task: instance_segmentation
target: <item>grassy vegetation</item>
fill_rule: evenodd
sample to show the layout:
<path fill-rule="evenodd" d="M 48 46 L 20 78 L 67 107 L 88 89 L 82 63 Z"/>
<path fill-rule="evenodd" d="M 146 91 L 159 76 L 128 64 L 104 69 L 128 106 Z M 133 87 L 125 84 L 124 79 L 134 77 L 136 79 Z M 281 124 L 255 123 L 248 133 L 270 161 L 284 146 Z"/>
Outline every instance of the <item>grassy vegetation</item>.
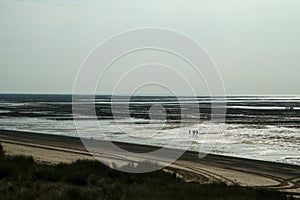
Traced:
<path fill-rule="evenodd" d="M 202 185 L 195 183 L 187 183 L 177 178 L 173 175 L 162 171 L 158 171 L 145 174 L 131 174 L 117 171 L 109 168 L 97 161 L 80 160 L 71 164 L 65 164 L 51 165 L 36 163 L 31 157 L 19 156 L 5 156 L 0 144 L 0 199 L 3 200 L 34 200 L 32 199 L 51 200 L 96 200 L 94 199 L 109 200 L 121 199 L 125 200 L 144 199 L 144 200 L 153 199 L 157 200 L 164 199 L 178 199 L 183 200 L 187 199 L 220 200 L 256 200 L 266 199 L 275 200 L 288 199 L 277 192 L 273 192 L 259 189 L 245 188 L 237 186 L 227 186 L 222 184 Z"/>

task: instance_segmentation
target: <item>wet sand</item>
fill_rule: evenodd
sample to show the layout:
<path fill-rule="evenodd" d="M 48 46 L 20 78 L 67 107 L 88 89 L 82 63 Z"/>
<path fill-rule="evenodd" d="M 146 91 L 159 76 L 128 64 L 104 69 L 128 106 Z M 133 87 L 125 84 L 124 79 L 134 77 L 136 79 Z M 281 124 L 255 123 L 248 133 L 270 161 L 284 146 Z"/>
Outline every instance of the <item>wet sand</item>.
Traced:
<path fill-rule="evenodd" d="M 210 154 L 200 160 L 198 152 L 187 151 L 175 162 L 164 169 L 173 171 L 183 178 L 187 181 L 197 181 L 201 183 L 223 182 L 229 185 L 237 185 L 263 188 L 279 190 L 283 191 L 296 197 L 300 197 L 300 166 L 278 163 L 253 160 L 226 156 L 214 155 Z M 37 161 L 51 163 L 68 162 L 72 162 L 78 159 L 96 159 L 86 149 L 79 138 L 34 133 L 13 131 L 0 130 L 0 143 L 3 145 L 5 153 L 11 155 L 16 155 L 20 154 L 33 156 Z M 119 152 L 103 147 L 100 153 L 94 154 L 97 158 L 106 162 L 113 162 L 120 165 L 125 164 L 129 161 L 137 162 L 150 159 L 161 163 L 169 159 L 165 157 L 152 157 L 128 156 Z M 124 143 L 119 142 L 115 142 L 116 145 L 123 149 L 133 152 L 149 152 L 157 150 L 157 147 Z M 97 147 L 98 141 L 93 141 Z M 177 151 L 175 148 L 170 150 Z"/>

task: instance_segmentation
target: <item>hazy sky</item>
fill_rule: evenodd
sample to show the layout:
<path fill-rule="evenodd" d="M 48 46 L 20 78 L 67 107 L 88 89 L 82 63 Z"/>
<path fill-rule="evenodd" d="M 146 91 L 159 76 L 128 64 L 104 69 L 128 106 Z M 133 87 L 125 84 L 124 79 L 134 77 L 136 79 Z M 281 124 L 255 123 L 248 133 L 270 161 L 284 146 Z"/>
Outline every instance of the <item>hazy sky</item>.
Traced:
<path fill-rule="evenodd" d="M 153 0 L 98 0 L 83 1 L 77 0 L 0 0 L 0 92 L 49 93 L 71 93 L 78 68 L 91 50 L 98 44 L 110 36 L 126 30 L 141 27 L 159 27 L 173 29 L 188 35 L 203 45 L 219 68 L 225 84 L 227 94 L 300 94 L 300 0 Z M 153 93 L 157 92 L 153 88 Z"/>

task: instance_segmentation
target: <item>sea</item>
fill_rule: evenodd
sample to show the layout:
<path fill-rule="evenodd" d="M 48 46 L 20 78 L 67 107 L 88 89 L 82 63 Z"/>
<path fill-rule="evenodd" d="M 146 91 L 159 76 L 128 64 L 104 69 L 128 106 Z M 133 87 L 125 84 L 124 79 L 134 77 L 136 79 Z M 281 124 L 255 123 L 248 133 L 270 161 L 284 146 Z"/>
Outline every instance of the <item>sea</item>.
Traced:
<path fill-rule="evenodd" d="M 161 147 L 165 146 L 209 153 L 260 160 L 300 165 L 300 96 L 238 96 L 214 97 L 200 96 L 196 97 L 184 96 L 179 97 L 169 96 L 135 96 L 129 97 L 123 96 L 95 95 L 93 101 L 83 95 L 79 101 L 72 101 L 72 95 L 20 94 L 0 94 L 0 129 L 11 130 L 77 137 L 82 137 L 150 145 Z M 87 112 L 73 112 L 74 104 L 79 105 L 92 104 L 95 110 L 94 114 Z M 78 124 L 85 124 L 85 126 L 78 127 Z"/>

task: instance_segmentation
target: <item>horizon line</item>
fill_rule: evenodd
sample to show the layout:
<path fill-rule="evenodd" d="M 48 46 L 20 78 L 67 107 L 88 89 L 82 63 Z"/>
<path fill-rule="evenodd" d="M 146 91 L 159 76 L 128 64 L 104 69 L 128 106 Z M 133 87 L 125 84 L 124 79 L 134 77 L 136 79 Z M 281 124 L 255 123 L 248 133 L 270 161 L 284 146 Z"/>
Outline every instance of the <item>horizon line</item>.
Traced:
<path fill-rule="evenodd" d="M 253 96 L 258 97 L 294 97 L 299 96 L 300 98 L 300 94 L 236 94 L 218 95 L 213 95 L 215 96 L 207 95 L 191 95 L 185 94 L 187 95 L 182 95 L 174 96 L 176 95 L 158 94 L 138 94 L 134 95 L 120 94 L 95 94 L 84 94 L 64 93 L 43 93 L 35 92 L 31 93 L 23 92 L 0 92 L 0 95 L 72 95 L 87 96 L 91 95 L 100 96 L 144 96 L 149 96 L 168 97 L 241 97 L 241 96 L 245 97 L 249 97 Z"/>

